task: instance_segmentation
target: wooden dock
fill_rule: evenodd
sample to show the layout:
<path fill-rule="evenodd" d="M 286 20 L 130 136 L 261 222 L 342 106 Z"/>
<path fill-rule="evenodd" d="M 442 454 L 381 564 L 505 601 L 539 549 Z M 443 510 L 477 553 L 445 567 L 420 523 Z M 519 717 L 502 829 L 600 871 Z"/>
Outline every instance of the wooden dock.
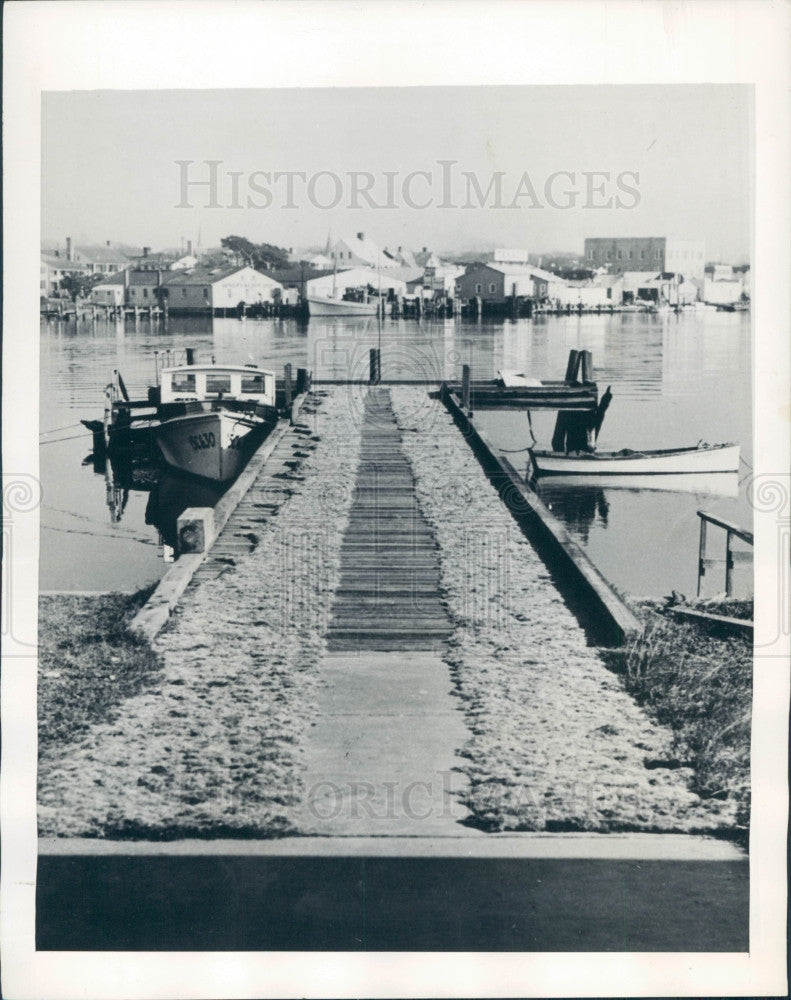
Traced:
<path fill-rule="evenodd" d="M 417 503 L 413 472 L 401 448 L 401 433 L 396 424 L 387 388 L 372 389 L 366 400 L 361 437 L 361 454 L 350 515 L 341 553 L 341 578 L 328 635 L 330 651 L 427 649 L 447 639 L 451 624 L 439 593 L 440 572 L 436 541 Z"/>

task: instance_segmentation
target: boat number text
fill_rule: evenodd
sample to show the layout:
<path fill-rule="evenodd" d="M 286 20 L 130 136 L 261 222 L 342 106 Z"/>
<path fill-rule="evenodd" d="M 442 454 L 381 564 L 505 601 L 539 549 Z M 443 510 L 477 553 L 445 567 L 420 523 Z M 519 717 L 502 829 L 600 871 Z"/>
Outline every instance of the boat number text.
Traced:
<path fill-rule="evenodd" d="M 208 432 L 195 435 L 189 435 L 188 438 L 190 444 L 193 450 L 202 450 L 215 446 L 215 434 L 212 432 Z"/>

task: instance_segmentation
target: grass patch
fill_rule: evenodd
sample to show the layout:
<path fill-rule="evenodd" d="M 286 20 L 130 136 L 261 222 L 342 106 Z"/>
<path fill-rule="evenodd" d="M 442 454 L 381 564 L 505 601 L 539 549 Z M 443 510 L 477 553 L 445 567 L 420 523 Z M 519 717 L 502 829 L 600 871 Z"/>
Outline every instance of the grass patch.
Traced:
<path fill-rule="evenodd" d="M 752 640 L 746 636 L 717 636 L 705 626 L 661 614 L 662 602 L 645 601 L 635 604 L 635 611 L 645 626 L 645 633 L 620 650 L 602 650 L 602 655 L 621 673 L 626 687 L 656 720 L 672 729 L 678 762 L 693 768 L 692 790 L 705 799 L 731 799 L 737 803 L 737 835 L 746 836 L 750 809 L 750 745 L 752 693 Z M 752 618 L 752 601 L 688 602 L 692 608 L 743 618 Z"/>
<path fill-rule="evenodd" d="M 146 641 L 126 633 L 127 625 L 155 588 L 150 587 L 131 595 L 115 593 L 97 596 L 65 595 L 47 595 L 39 598 L 39 651 L 38 728 L 40 749 L 71 741 L 95 722 L 111 719 L 116 708 L 127 698 L 137 693 L 155 679 L 161 667 L 161 661 Z"/>

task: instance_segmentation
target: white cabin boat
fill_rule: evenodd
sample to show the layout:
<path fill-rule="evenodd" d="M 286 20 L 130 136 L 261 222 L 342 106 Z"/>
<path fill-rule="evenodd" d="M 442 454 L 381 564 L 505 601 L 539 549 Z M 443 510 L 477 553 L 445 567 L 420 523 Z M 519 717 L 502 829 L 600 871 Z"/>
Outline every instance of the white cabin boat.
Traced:
<path fill-rule="evenodd" d="M 253 448 L 259 444 L 277 422 L 275 373 L 254 366 L 212 365 L 187 365 L 163 369 L 161 373 L 159 414 L 161 422 L 156 431 L 156 441 L 166 463 L 175 469 L 218 482 L 225 482 L 235 477 L 245 465 Z"/>
<path fill-rule="evenodd" d="M 309 315 L 314 317 L 325 316 L 375 316 L 379 307 L 378 299 L 365 302 L 353 301 L 331 296 L 307 296 Z"/>
<path fill-rule="evenodd" d="M 737 471 L 740 457 L 740 445 L 728 443 L 714 445 L 700 444 L 694 447 L 677 449 L 634 451 L 626 448 L 618 452 L 576 452 L 568 453 L 531 450 L 532 459 L 538 474 L 562 474 L 580 476 L 601 476 L 689 474 L 727 472 Z"/>

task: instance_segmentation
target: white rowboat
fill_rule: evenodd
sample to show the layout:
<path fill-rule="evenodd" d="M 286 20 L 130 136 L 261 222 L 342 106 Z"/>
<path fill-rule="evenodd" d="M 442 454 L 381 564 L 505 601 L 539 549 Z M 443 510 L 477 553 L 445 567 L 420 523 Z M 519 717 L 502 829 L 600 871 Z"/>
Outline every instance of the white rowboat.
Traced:
<path fill-rule="evenodd" d="M 679 492 L 728 498 L 737 498 L 739 493 L 737 472 L 715 472 L 713 473 L 673 473 L 658 475 L 635 475 L 621 474 L 599 475 L 573 475 L 553 474 L 541 479 L 541 483 L 553 489 L 557 487 L 570 487 L 588 489 L 612 489 L 619 490 Z"/>
<path fill-rule="evenodd" d="M 531 450 L 531 455 L 538 474 L 560 474 L 580 476 L 613 476 L 634 475 L 651 476 L 655 475 L 712 473 L 737 471 L 740 457 L 740 445 L 730 444 L 706 445 L 677 449 L 637 451 L 627 449 L 617 452 L 578 452 L 568 453 Z"/>

